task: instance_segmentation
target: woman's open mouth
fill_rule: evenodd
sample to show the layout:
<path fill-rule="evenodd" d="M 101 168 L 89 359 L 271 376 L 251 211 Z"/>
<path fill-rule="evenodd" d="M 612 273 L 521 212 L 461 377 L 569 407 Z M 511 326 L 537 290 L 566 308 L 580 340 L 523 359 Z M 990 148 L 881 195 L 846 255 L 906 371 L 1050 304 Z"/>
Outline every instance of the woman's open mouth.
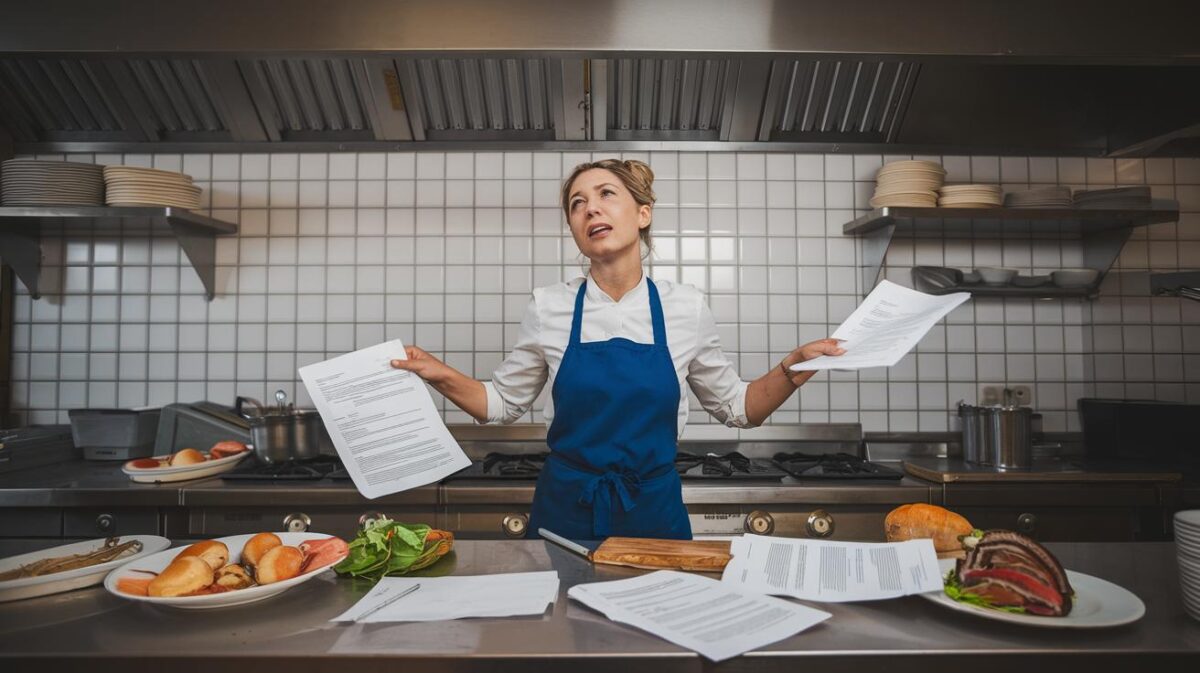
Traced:
<path fill-rule="evenodd" d="M 587 237 L 590 239 L 604 236 L 613 230 L 609 224 L 598 223 L 589 226 L 587 229 Z"/>

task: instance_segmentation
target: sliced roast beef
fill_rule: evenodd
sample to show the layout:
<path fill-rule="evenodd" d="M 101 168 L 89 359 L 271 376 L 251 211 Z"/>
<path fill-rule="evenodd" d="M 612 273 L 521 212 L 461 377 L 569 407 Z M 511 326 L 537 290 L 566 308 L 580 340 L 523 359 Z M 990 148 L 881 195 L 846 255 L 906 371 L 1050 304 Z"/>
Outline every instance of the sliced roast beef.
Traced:
<path fill-rule="evenodd" d="M 1063 568 L 1051 553 L 1034 540 L 1015 532 L 996 530 L 985 533 L 976 546 L 958 564 L 957 573 L 964 589 L 973 594 L 985 597 L 994 605 L 1024 607 L 1029 613 L 1060 616 L 1068 614 L 1071 609 L 1073 592 Z"/>

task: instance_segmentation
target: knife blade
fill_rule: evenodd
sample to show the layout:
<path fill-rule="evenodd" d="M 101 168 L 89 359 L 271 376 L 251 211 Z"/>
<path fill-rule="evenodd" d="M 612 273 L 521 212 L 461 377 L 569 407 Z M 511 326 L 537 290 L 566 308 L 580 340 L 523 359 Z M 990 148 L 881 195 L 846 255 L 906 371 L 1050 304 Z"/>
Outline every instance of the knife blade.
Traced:
<path fill-rule="evenodd" d="M 567 539 L 543 528 L 538 528 L 538 535 L 566 549 L 582 556 L 590 561 L 592 552 L 585 547 L 577 543 Z"/>

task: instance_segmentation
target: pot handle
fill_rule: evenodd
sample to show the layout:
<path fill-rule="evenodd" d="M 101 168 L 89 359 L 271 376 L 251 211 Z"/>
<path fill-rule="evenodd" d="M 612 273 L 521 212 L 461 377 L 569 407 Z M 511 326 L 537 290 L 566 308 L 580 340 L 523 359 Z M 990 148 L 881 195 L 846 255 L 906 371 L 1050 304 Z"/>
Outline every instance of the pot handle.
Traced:
<path fill-rule="evenodd" d="M 263 405 L 258 401 L 253 398 L 237 396 L 235 403 L 235 413 L 240 416 L 247 419 L 263 416 L 265 412 Z M 255 415 L 247 414 L 243 409 L 244 404 L 248 402 L 255 407 Z"/>

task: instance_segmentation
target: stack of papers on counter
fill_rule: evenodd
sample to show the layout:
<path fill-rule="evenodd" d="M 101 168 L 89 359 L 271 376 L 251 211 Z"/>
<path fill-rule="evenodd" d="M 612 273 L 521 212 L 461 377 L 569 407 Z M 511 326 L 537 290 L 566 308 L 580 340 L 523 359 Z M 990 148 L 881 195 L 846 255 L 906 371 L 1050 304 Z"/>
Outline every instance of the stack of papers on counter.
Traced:
<path fill-rule="evenodd" d="M 675 644 L 695 651 L 712 661 L 720 661 L 783 639 L 807 629 L 829 618 L 829 613 L 725 584 L 715 579 L 681 572 L 664 570 L 629 579 L 577 585 L 568 590 L 568 596 L 602 613 L 609 619 L 639 628 Z"/>
<path fill-rule="evenodd" d="M 885 599 L 942 590 L 943 582 L 932 540 L 920 539 L 894 543 L 863 543 L 769 537 L 747 534 L 731 543 L 732 559 L 725 569 L 722 578 L 723 583 L 743 590 L 824 602 L 847 602 Z"/>
<path fill-rule="evenodd" d="M 536 572 L 469 576 L 384 578 L 365 596 L 349 610 L 330 621 L 367 623 L 413 621 L 438 621 L 477 617 L 505 617 L 543 614 L 548 606 L 556 601 L 560 581 L 556 571 Z M 388 602 L 393 598 L 410 589 L 419 584 L 419 589 Z"/>

